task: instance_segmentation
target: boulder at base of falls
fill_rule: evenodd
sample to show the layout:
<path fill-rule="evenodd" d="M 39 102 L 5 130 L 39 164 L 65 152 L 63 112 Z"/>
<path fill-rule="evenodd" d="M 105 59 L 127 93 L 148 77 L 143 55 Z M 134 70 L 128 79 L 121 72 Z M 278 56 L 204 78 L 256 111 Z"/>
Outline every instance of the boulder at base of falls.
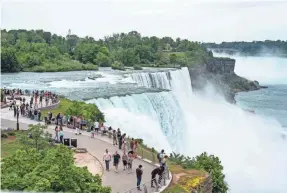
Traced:
<path fill-rule="evenodd" d="M 237 92 L 257 90 L 261 88 L 258 81 L 253 81 L 239 76 L 234 72 L 235 64 L 235 60 L 228 58 L 214 58 L 207 61 L 203 64 L 193 65 L 189 67 L 189 71 L 191 79 L 191 83 L 194 91 L 198 91 L 203 89 L 209 82 L 215 87 L 217 91 L 223 95 L 228 102 L 235 103 L 235 95 Z"/>

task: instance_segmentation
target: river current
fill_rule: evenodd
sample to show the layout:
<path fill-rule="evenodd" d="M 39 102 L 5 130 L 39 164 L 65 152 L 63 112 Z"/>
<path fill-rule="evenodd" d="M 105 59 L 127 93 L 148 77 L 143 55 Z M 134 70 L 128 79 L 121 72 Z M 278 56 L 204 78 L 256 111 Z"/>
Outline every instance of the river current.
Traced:
<path fill-rule="evenodd" d="M 247 192 L 282 193 L 287 191 L 286 183 L 287 173 L 287 142 L 284 138 L 286 132 L 287 118 L 287 67 L 286 59 L 276 64 L 277 59 L 251 58 L 242 58 L 238 57 L 235 70 L 237 74 L 261 82 L 269 88 L 245 93 L 240 93 L 236 95 L 237 105 L 228 104 L 216 91 L 211 85 L 207 86 L 204 93 L 198 95 L 193 93 L 187 68 L 174 70 L 168 69 L 147 69 L 143 71 L 132 71 L 124 72 L 114 71 L 108 68 L 102 68 L 97 72 L 75 72 L 2 74 L 1 81 L 1 87 L 29 89 L 43 89 L 52 90 L 69 98 L 97 104 L 104 113 L 108 124 L 116 128 L 119 127 L 125 132 L 132 136 L 143 139 L 146 144 L 154 147 L 158 150 L 163 148 L 169 152 L 173 151 L 187 155 L 194 156 L 206 151 L 211 154 L 217 155 L 222 161 L 226 178 L 232 192 L 238 193 Z M 241 109 L 255 110 L 256 114 L 249 113 Z M 93 80 L 86 77 L 95 76 L 100 77 Z M 258 71 L 250 72 L 250 67 Z M 261 71 L 262 67 L 269 70 Z"/>

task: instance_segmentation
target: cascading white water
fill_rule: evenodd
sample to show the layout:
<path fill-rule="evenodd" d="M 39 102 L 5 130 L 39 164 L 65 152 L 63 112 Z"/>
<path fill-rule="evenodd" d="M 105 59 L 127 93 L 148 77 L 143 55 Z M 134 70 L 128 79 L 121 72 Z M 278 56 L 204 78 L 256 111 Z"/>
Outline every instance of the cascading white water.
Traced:
<path fill-rule="evenodd" d="M 113 97 L 109 99 L 102 99 L 92 100 L 88 102 L 95 102 L 105 114 L 108 124 L 121 128 L 127 133 L 135 137 L 143 138 L 146 143 L 159 149 L 164 148 L 168 151 L 172 150 L 186 155 L 193 156 L 200 154 L 204 151 L 217 156 L 222 160 L 228 183 L 232 192 L 239 193 L 245 192 L 282 193 L 287 192 L 286 180 L 287 176 L 287 145 L 278 131 L 282 129 L 276 121 L 272 120 L 267 120 L 256 115 L 245 112 L 236 106 L 226 102 L 211 88 L 207 88 L 205 94 L 199 96 L 192 93 L 192 91 L 188 69 L 183 67 L 183 69 L 169 72 L 145 73 L 141 73 L 131 74 L 132 79 L 141 86 L 162 88 L 171 90 L 170 92 L 152 93 L 147 93 L 122 97 Z"/>

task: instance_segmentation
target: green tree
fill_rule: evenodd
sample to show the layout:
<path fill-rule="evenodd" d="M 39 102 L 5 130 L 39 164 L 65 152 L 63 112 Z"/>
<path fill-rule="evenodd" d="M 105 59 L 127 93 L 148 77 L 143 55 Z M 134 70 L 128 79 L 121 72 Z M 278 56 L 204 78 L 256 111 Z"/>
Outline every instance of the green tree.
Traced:
<path fill-rule="evenodd" d="M 100 66 L 102 67 L 106 67 L 110 66 L 110 61 L 109 57 L 101 52 L 98 52 L 97 56 L 95 60 L 95 63 Z"/>
<path fill-rule="evenodd" d="M 174 162 L 174 163 L 182 165 L 185 169 L 192 169 L 203 170 L 207 172 L 211 175 L 213 183 L 213 188 L 212 192 L 215 193 L 221 192 L 222 193 L 226 193 L 228 190 L 228 185 L 225 181 L 225 176 L 223 173 L 223 167 L 219 158 L 213 155 L 209 155 L 205 152 L 191 159 L 190 157 L 186 157 L 182 155 L 173 153 L 170 156 L 170 161 Z"/>
<path fill-rule="evenodd" d="M 3 159 L 3 163 L 1 166 L 1 190 L 18 191 L 41 192 L 89 192 L 110 193 L 111 189 L 108 187 L 103 187 L 101 184 L 101 179 L 99 175 L 93 175 L 89 173 L 86 167 L 82 168 L 74 166 L 73 152 L 65 146 L 61 145 L 57 145 L 56 147 L 50 148 L 46 151 L 42 153 L 30 148 L 29 151 L 19 150 L 14 154 Z"/>
<path fill-rule="evenodd" d="M 177 55 L 174 53 L 173 53 L 169 55 L 169 59 L 171 64 L 173 64 L 177 63 Z"/>
<path fill-rule="evenodd" d="M 51 134 L 44 130 L 48 127 L 44 125 L 36 124 L 38 125 L 29 125 L 28 131 L 28 135 L 25 135 L 21 136 L 20 140 L 19 140 L 22 145 L 23 143 L 23 146 L 25 149 L 34 148 L 38 151 L 47 147 L 51 138 Z"/>

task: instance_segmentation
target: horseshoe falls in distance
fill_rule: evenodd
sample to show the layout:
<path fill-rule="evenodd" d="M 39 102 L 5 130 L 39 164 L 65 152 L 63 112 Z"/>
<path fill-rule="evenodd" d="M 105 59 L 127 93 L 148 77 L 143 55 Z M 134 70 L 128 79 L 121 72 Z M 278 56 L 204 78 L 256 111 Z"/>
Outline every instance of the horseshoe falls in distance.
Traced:
<path fill-rule="evenodd" d="M 96 103 L 105 114 L 108 125 L 121 128 L 125 132 L 137 138 L 142 138 L 147 145 L 155 147 L 157 151 L 163 148 L 169 152 L 173 151 L 186 154 L 184 155 L 195 156 L 205 151 L 210 154 L 214 154 L 220 158 L 224 167 L 224 172 L 230 188 L 230 192 L 235 193 L 249 192 L 262 193 L 287 193 L 287 188 L 286 184 L 287 174 L 287 144 L 280 133 L 283 129 L 277 121 L 246 112 L 237 106 L 228 103 L 211 87 L 207 87 L 206 92 L 201 95 L 192 93 L 189 73 L 187 68 L 166 72 L 142 73 L 129 74 L 133 81 L 141 86 L 163 88 L 171 91 L 168 92 L 136 94 L 122 97 L 112 97 L 108 99 L 101 98 L 90 100 L 87 102 Z"/>

